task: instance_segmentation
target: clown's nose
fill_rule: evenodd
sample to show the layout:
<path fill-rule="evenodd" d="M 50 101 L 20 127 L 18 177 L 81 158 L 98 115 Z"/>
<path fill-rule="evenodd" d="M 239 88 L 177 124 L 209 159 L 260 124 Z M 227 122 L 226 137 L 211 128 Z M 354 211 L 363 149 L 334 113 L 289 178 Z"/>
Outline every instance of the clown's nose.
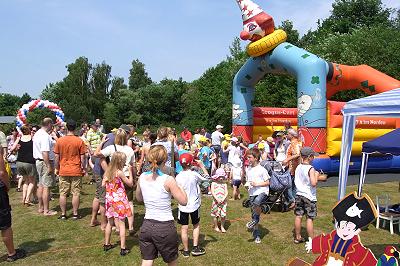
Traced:
<path fill-rule="evenodd" d="M 249 40 L 251 38 L 250 33 L 246 31 L 242 31 L 240 34 L 240 38 L 243 40 Z"/>

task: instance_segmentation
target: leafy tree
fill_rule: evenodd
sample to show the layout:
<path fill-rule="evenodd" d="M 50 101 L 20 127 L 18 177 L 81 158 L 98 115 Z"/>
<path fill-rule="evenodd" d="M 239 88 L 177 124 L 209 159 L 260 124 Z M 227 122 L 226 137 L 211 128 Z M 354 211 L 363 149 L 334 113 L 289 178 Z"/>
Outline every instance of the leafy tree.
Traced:
<path fill-rule="evenodd" d="M 113 77 L 113 79 L 111 81 L 111 88 L 109 93 L 109 97 L 111 101 L 115 104 L 116 104 L 120 96 L 120 91 L 126 89 L 127 89 L 127 85 L 124 82 L 124 78 L 120 77 Z"/>
<path fill-rule="evenodd" d="M 130 69 L 129 84 L 129 89 L 135 91 L 152 83 L 152 81 L 145 69 L 145 65 L 137 59 L 136 59 L 132 61 L 132 68 Z"/>
<path fill-rule="evenodd" d="M 282 21 L 282 24 L 277 27 L 283 30 L 287 33 L 287 42 L 288 42 L 294 45 L 299 45 L 299 33 L 295 28 L 294 30 L 293 22 L 289 20 Z"/>
<path fill-rule="evenodd" d="M 90 85 L 90 91 L 91 97 L 87 99 L 89 106 L 91 106 L 90 110 L 92 115 L 96 118 L 100 117 L 103 112 L 103 108 L 108 99 L 109 88 L 111 84 L 111 66 L 107 65 L 104 61 L 100 64 L 96 64 L 92 70 L 91 77 L 89 85 Z"/>

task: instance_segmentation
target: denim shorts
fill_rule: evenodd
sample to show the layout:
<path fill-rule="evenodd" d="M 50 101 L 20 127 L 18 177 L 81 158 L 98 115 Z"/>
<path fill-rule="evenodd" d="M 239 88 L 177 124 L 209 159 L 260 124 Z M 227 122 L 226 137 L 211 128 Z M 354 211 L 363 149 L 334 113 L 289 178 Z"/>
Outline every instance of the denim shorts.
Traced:
<path fill-rule="evenodd" d="M 236 187 L 240 187 L 240 186 L 242 182 L 241 180 L 232 180 L 232 185 Z"/>

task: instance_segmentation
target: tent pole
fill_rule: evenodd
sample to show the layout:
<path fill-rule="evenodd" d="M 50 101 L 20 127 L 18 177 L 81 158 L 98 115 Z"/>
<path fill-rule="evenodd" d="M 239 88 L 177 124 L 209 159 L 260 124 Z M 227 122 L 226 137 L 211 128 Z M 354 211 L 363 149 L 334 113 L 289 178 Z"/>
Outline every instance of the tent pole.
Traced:
<path fill-rule="evenodd" d="M 361 197 L 362 193 L 362 188 L 365 181 L 366 171 L 368 162 L 369 154 L 364 152 L 362 154 L 362 161 L 360 174 L 358 188 L 358 197 Z"/>

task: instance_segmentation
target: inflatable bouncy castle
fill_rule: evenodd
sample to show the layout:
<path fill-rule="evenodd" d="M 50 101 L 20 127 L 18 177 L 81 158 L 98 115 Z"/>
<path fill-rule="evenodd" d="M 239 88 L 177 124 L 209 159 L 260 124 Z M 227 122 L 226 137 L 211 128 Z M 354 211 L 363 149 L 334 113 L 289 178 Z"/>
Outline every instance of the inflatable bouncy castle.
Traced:
<path fill-rule="evenodd" d="M 356 66 L 349 66 L 328 62 L 309 52 L 286 42 L 287 35 L 282 29 L 275 30 L 273 18 L 250 0 L 236 0 L 242 12 L 243 30 L 240 34 L 241 40 L 251 40 L 246 50 L 251 57 L 242 67 L 236 75 L 233 82 L 233 134 L 242 136 L 248 142 L 254 141 L 259 135 L 270 136 L 274 130 L 280 130 L 285 123 L 289 122 L 292 126 L 296 125 L 303 139 L 305 146 L 311 146 L 316 151 L 324 155 L 315 160 L 314 166 L 326 172 L 337 172 L 339 168 L 339 160 L 342 122 L 341 111 L 344 103 L 327 101 L 336 93 L 343 90 L 360 89 L 371 95 L 394 89 L 400 87 L 400 82 L 366 65 Z M 267 73 L 293 75 L 297 80 L 297 93 L 298 101 L 297 108 L 253 108 L 254 92 L 255 86 Z M 359 166 L 361 159 L 357 157 L 360 153 L 362 142 L 378 137 L 400 126 L 399 120 L 376 117 L 372 118 L 367 117 L 358 119 L 353 155 L 350 171 L 355 171 Z M 392 168 L 400 168 L 400 163 L 395 156 L 385 157 L 376 157 L 375 161 L 371 158 L 369 169 L 376 170 Z"/>

